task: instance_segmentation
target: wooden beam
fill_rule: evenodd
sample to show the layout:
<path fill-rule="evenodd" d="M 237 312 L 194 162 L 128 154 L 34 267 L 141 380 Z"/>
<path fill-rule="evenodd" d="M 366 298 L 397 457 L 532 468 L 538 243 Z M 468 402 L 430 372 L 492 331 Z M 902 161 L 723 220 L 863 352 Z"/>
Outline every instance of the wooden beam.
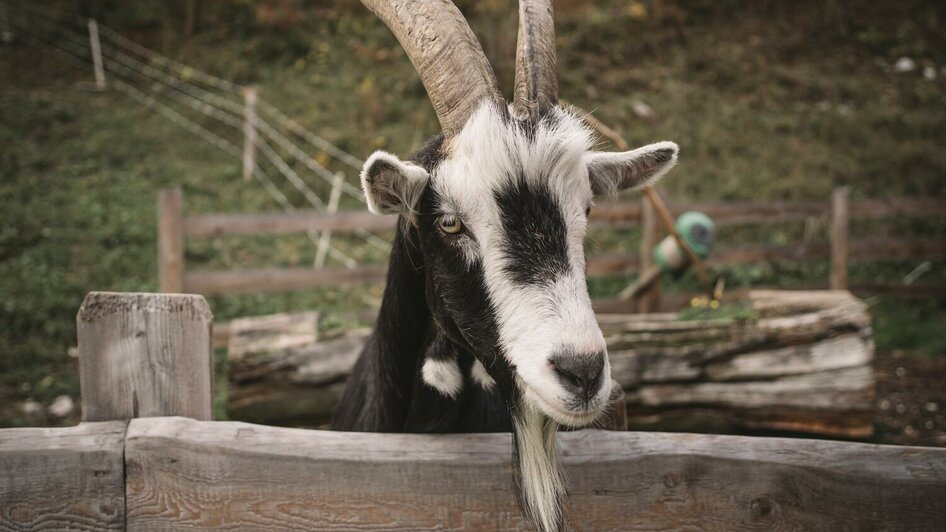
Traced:
<path fill-rule="evenodd" d="M 204 420 L 212 420 L 212 313 L 202 296 L 178 294 L 146 294 L 93 292 L 87 295 L 77 315 L 80 377 L 83 421 L 123 420 L 137 417 L 179 415 Z"/>
<path fill-rule="evenodd" d="M 657 214 L 653 203 L 645 197 L 641 201 L 642 223 L 642 237 L 639 249 L 638 271 L 645 272 L 653 265 L 653 254 L 660 238 L 660 227 L 657 221 Z M 653 312 L 659 307 L 660 291 L 660 280 L 659 275 L 639 297 L 638 302 L 638 312 L 643 313 Z"/>
<path fill-rule="evenodd" d="M 385 279 L 387 272 L 387 265 L 369 265 L 351 269 L 343 268 L 327 268 L 318 270 L 311 268 L 275 268 L 258 270 L 210 271 L 188 272 L 185 278 L 185 285 L 189 292 L 207 295 L 227 293 L 263 293 L 305 289 L 348 284 L 380 282 Z"/>
<path fill-rule="evenodd" d="M 830 237 L 831 263 L 830 280 L 829 285 L 831 289 L 840 290 L 847 289 L 848 283 L 848 265 L 849 251 L 848 247 L 849 235 L 849 201 L 850 189 L 846 187 L 839 187 L 832 193 L 832 208 Z"/>
<path fill-rule="evenodd" d="M 182 212 L 183 194 L 180 188 L 170 188 L 159 191 L 157 207 L 159 290 L 165 293 L 179 293 L 184 291 L 184 272 L 185 266 L 184 251 L 185 247 L 182 223 Z"/>
<path fill-rule="evenodd" d="M 42 530 L 125 530 L 125 489 L 123 453 L 126 424 L 120 421 L 85 423 L 70 428 L 21 428 L 0 430 L 0 531 Z"/>
<path fill-rule="evenodd" d="M 319 530 L 384 528 L 397 529 L 518 529 L 525 526 L 515 503 L 511 479 L 511 436 L 507 434 L 427 435 L 323 432 L 226 422 L 208 423 L 179 418 L 155 418 L 131 420 L 126 440 L 128 530 L 237 529 Z M 946 449 L 890 446 L 812 440 L 685 434 L 637 433 L 584 430 L 558 435 L 570 488 L 566 512 L 568 527 L 596 530 L 637 529 L 779 529 L 812 530 L 873 529 L 934 530 L 946 520 Z"/>
<path fill-rule="evenodd" d="M 675 216 L 690 210 L 702 212 L 714 220 L 719 226 L 802 221 L 814 217 L 827 218 L 831 211 L 829 201 L 779 201 L 758 203 L 746 202 L 668 202 L 668 207 Z M 850 201 L 850 215 L 852 219 L 872 219 L 905 216 L 913 217 L 942 215 L 946 210 L 946 201 L 935 199 L 894 198 Z M 592 211 L 590 221 L 597 226 L 633 225 L 641 222 L 641 209 L 638 202 L 624 200 L 598 203 Z"/>
<path fill-rule="evenodd" d="M 317 231 L 350 232 L 361 229 L 369 231 L 377 231 L 395 229 L 396 216 L 379 216 L 364 210 L 342 211 L 333 214 L 328 214 L 311 211 L 299 211 L 287 213 L 247 214 L 211 214 L 187 217 L 184 224 L 186 237 L 191 238 L 210 238 L 233 235 L 276 235 Z"/>

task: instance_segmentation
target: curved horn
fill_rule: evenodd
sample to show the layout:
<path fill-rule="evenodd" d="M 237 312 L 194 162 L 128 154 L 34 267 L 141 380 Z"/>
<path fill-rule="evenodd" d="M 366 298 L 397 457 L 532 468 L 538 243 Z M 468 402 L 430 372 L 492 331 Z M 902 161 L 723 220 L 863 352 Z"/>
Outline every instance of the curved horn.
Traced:
<path fill-rule="evenodd" d="M 440 122 L 444 135 L 449 138 L 459 132 L 468 119 L 485 98 L 503 102 L 495 76 L 479 43 L 462 14 L 450 0 L 362 0 L 363 4 L 378 16 L 394 34 L 412 62 L 422 81 Z"/>
<path fill-rule="evenodd" d="M 519 24 L 517 48 L 514 100 L 514 112 L 519 116 L 526 116 L 543 113 L 558 102 L 558 87 L 556 73 L 556 50 L 553 11 L 551 0 L 519 0 Z"/>

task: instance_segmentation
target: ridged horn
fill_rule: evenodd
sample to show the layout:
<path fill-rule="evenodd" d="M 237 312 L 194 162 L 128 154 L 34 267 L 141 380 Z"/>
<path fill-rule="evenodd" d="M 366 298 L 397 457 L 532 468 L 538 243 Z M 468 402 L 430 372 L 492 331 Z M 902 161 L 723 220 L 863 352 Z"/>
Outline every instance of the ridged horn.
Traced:
<path fill-rule="evenodd" d="M 519 0 L 519 24 L 517 45 L 514 102 L 513 108 L 516 115 L 523 117 L 543 113 L 558 102 L 558 86 L 556 72 L 556 49 L 553 10 L 551 0 Z"/>
<path fill-rule="evenodd" d="M 422 81 L 440 122 L 444 135 L 449 138 L 457 134 L 471 115 L 484 100 L 503 101 L 494 73 L 480 45 L 464 17 L 450 0 L 362 0 L 363 4 L 379 17 L 394 34 L 412 62 Z"/>

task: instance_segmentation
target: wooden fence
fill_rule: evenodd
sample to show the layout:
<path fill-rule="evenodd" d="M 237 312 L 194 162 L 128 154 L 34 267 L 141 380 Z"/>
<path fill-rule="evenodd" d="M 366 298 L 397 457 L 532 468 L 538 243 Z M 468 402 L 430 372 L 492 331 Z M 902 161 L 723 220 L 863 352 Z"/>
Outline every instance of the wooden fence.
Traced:
<path fill-rule="evenodd" d="M 511 439 L 509 434 L 415 435 L 337 433 L 211 421 L 211 313 L 202 297 L 183 295 L 90 293 L 77 315 L 84 422 L 73 428 L 0 429 L 0 530 L 262 530 L 367 529 L 516 530 L 524 528 L 511 487 Z M 560 435 L 560 445 L 571 487 L 566 519 L 575 530 L 652 529 L 937 530 L 946 520 L 946 449 L 774 438 L 584 430 Z"/>
<path fill-rule="evenodd" d="M 184 215 L 184 198 L 179 188 L 160 191 L 158 201 L 158 225 L 160 288 L 161 292 L 185 292 L 205 294 L 287 291 L 348 283 L 377 282 L 384 280 L 386 266 L 377 264 L 348 268 L 278 268 L 226 271 L 190 271 L 186 268 L 185 250 L 188 240 L 238 235 L 276 235 L 317 231 L 329 231 L 342 234 L 360 230 L 373 231 L 394 229 L 395 217 L 373 215 L 364 210 L 323 214 L 312 211 L 299 211 L 291 213 Z M 814 218 L 831 219 L 830 241 L 741 247 L 720 247 L 707 263 L 711 266 L 728 266 L 747 263 L 831 257 L 830 287 L 838 289 L 848 288 L 847 271 L 849 260 L 946 256 L 946 239 L 873 238 L 864 240 L 849 240 L 848 231 L 851 220 L 940 215 L 946 214 L 946 200 L 897 199 L 849 201 L 847 187 L 835 190 L 830 202 L 714 203 L 669 203 L 670 210 L 676 215 L 689 210 L 703 211 L 721 226 L 798 222 Z M 588 257 L 588 275 L 596 276 L 634 272 L 649 265 L 652 248 L 664 233 L 654 213 L 645 202 L 604 203 L 592 211 L 591 224 L 600 227 L 624 227 L 642 225 L 645 235 L 638 255 L 601 255 Z"/>

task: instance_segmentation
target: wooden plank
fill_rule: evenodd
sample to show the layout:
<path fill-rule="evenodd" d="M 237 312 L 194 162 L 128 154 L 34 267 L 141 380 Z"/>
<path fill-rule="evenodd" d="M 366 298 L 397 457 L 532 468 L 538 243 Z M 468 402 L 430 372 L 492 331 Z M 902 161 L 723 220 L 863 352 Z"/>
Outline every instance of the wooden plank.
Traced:
<path fill-rule="evenodd" d="M 429 435 L 340 433 L 268 427 L 232 422 L 209 423 L 177 418 L 134 419 L 129 426 L 126 449 L 128 529 L 281 530 L 401 529 L 420 530 L 519 530 L 525 526 L 516 506 L 510 479 L 511 443 L 510 434 Z M 946 449 L 885 446 L 827 441 L 684 434 L 636 433 L 585 430 L 558 435 L 570 487 L 567 517 L 568 527 L 586 530 L 773 529 L 802 530 L 934 530 L 946 520 Z"/>
<path fill-rule="evenodd" d="M 832 211 L 830 236 L 831 258 L 831 265 L 829 286 L 835 290 L 847 289 L 848 283 L 848 261 L 849 251 L 848 247 L 849 219 L 849 210 L 848 206 L 850 190 L 848 187 L 839 187 L 832 193 Z"/>
<path fill-rule="evenodd" d="M 161 189 L 158 196 L 158 250 L 159 288 L 161 292 L 170 293 L 179 293 L 184 291 L 184 251 L 185 245 L 182 224 L 182 214 L 183 194 L 180 188 Z"/>
<path fill-rule="evenodd" d="M 0 531 L 47 530 L 123 530 L 125 523 L 125 498 L 123 453 L 126 424 L 120 421 L 85 423 L 70 428 L 25 428 L 0 430 Z"/>
<path fill-rule="evenodd" d="M 92 292 L 85 299 L 77 315 L 80 376 L 83 421 L 98 421 L 128 419 L 141 416 L 182 415 L 204 420 L 212 420 L 212 315 L 206 301 L 201 296 L 185 294 L 145 294 Z"/>
<path fill-rule="evenodd" d="M 866 219 L 908 216 L 909 217 L 940 216 L 946 215 L 946 201 L 939 199 L 909 198 L 884 198 L 882 199 L 864 199 L 850 202 L 850 217 L 857 219 Z"/>
<path fill-rule="evenodd" d="M 826 201 L 736 202 L 719 203 L 715 202 L 677 202 L 668 202 L 668 207 L 675 216 L 692 209 L 706 214 L 719 226 L 797 222 L 812 218 L 827 218 L 830 214 L 830 203 Z M 857 219 L 874 219 L 901 216 L 919 217 L 946 214 L 946 201 L 937 199 L 907 198 L 890 198 L 886 199 L 869 199 L 850 202 L 850 217 Z M 590 217 L 591 225 L 600 227 L 637 225 L 642 220 L 641 207 L 637 201 L 601 202 L 593 210 Z"/>
<path fill-rule="evenodd" d="M 184 224 L 186 237 L 191 238 L 210 238 L 234 235 L 276 235 L 317 231 L 330 231 L 342 233 L 350 232 L 360 229 L 371 231 L 389 230 L 395 228 L 397 216 L 381 216 L 372 214 L 366 210 L 355 211 L 342 211 L 331 214 L 327 214 L 314 211 L 298 211 L 286 213 L 248 214 L 210 214 L 187 217 Z"/>
<path fill-rule="evenodd" d="M 318 270 L 311 268 L 274 268 L 258 270 L 214 271 L 188 272 L 185 277 L 185 285 L 189 292 L 210 295 L 228 293 L 265 293 L 315 288 L 345 284 L 380 282 L 385 279 L 387 272 L 387 265 L 368 265 L 351 269 L 343 268 L 327 268 Z"/>

